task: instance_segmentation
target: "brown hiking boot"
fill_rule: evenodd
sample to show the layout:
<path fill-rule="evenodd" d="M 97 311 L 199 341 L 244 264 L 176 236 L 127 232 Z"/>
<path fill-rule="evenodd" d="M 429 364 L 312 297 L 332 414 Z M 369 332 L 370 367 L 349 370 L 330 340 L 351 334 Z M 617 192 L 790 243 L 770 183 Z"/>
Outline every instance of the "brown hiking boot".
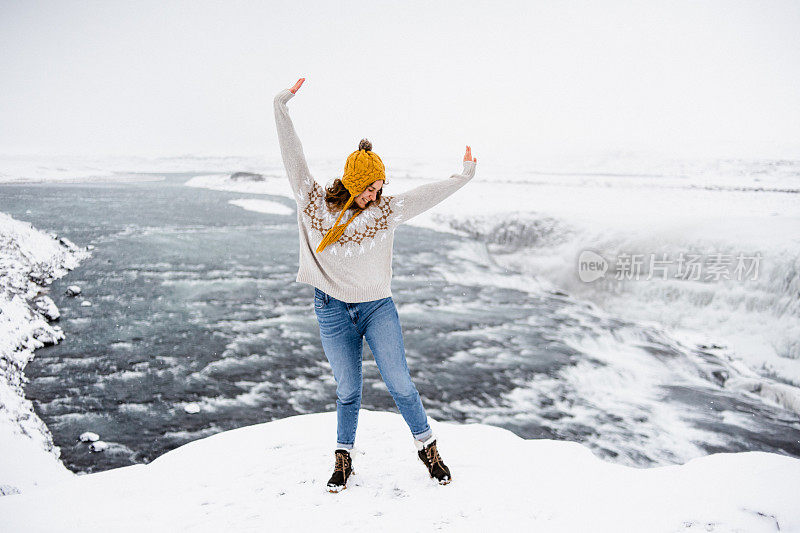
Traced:
<path fill-rule="evenodd" d="M 335 452 L 335 466 L 333 474 L 327 484 L 328 492 L 338 492 L 346 488 L 346 484 L 347 480 L 352 473 L 352 460 L 348 451 L 343 449 L 337 449 Z"/>
<path fill-rule="evenodd" d="M 445 465 L 440 456 L 437 447 L 435 438 L 432 442 L 418 451 L 418 456 L 427 468 L 431 477 L 436 478 L 439 484 L 444 485 L 449 483 L 452 479 L 449 468 Z"/>

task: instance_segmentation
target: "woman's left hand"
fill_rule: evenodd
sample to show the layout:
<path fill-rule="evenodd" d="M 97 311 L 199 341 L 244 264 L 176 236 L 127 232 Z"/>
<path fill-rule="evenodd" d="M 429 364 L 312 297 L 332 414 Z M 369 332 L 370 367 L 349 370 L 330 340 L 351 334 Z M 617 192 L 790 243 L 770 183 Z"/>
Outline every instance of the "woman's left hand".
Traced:
<path fill-rule="evenodd" d="M 466 148 L 466 152 L 464 156 L 464 161 L 470 161 L 477 162 L 477 159 L 472 157 L 471 147 L 467 145 Z"/>

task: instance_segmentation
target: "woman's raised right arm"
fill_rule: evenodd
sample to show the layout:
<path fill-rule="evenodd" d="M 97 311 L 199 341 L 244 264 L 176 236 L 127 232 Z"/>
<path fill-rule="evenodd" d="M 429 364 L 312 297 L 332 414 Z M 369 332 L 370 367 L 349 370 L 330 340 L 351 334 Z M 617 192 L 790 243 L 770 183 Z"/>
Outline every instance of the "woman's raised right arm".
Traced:
<path fill-rule="evenodd" d="M 301 78 L 292 89 L 286 89 L 278 93 L 274 99 L 274 111 L 279 143 L 282 157 L 284 164 L 295 198 L 299 203 L 305 194 L 313 188 L 314 180 L 309 171 L 301 143 L 298 137 L 288 112 L 287 102 L 292 98 L 305 80 Z"/>

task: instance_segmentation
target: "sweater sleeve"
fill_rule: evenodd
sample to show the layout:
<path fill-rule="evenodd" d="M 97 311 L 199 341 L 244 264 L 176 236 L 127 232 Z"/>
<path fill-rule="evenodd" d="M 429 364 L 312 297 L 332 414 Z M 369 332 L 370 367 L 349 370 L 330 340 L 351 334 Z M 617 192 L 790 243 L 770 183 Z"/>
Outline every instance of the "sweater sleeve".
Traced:
<path fill-rule="evenodd" d="M 445 179 L 431 183 L 422 185 L 411 190 L 393 197 L 395 204 L 399 211 L 399 215 L 395 220 L 397 224 L 403 223 L 433 207 L 450 196 L 474 177 L 476 163 L 471 161 L 464 161 L 463 173 L 454 174 Z"/>
<path fill-rule="evenodd" d="M 314 179 L 310 174 L 301 143 L 298 137 L 288 112 L 287 102 L 295 95 L 288 88 L 277 94 L 274 99 L 274 111 L 280 150 L 284 164 L 296 201 L 300 201 L 314 186 Z"/>

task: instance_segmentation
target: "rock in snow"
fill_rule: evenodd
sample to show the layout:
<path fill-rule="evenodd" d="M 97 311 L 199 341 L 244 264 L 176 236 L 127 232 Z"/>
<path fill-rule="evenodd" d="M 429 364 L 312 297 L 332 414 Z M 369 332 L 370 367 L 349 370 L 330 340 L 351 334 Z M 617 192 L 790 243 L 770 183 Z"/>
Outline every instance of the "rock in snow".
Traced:
<path fill-rule="evenodd" d="M 230 177 L 231 180 L 238 181 L 264 181 L 264 176 L 260 174 L 249 172 L 234 172 Z"/>
<path fill-rule="evenodd" d="M 362 410 L 353 458 L 354 472 L 346 490 L 334 495 L 324 488 L 333 468 L 336 427 L 336 412 L 302 415 L 228 431 L 184 445 L 149 463 L 82 476 L 45 488 L 0 498 L 0 521 L 7 532 L 112 531 L 435 531 L 639 532 L 712 531 L 800 531 L 800 511 L 796 503 L 800 459 L 763 452 L 712 454 L 682 465 L 638 469 L 604 462 L 579 443 L 549 440 L 525 440 L 504 429 L 480 424 L 455 424 L 430 420 L 443 458 L 453 472 L 453 482 L 443 487 L 434 482 L 418 458 L 408 429 L 400 414 Z"/>
<path fill-rule="evenodd" d="M 60 312 L 52 299 L 48 296 L 42 296 L 37 298 L 33 301 L 36 311 L 37 311 L 50 321 L 58 320 L 60 317 Z"/>
<path fill-rule="evenodd" d="M 78 295 L 81 293 L 81 289 L 79 286 L 75 285 L 71 285 L 67 287 L 66 293 L 67 295 L 73 297 Z"/>
<path fill-rule="evenodd" d="M 94 442 L 98 441 L 100 437 L 97 433 L 91 432 L 84 432 L 79 437 L 81 442 Z"/>
<path fill-rule="evenodd" d="M 109 444 L 103 441 L 97 440 L 90 445 L 89 448 L 91 452 L 101 452 L 106 450 L 109 446 Z"/>

